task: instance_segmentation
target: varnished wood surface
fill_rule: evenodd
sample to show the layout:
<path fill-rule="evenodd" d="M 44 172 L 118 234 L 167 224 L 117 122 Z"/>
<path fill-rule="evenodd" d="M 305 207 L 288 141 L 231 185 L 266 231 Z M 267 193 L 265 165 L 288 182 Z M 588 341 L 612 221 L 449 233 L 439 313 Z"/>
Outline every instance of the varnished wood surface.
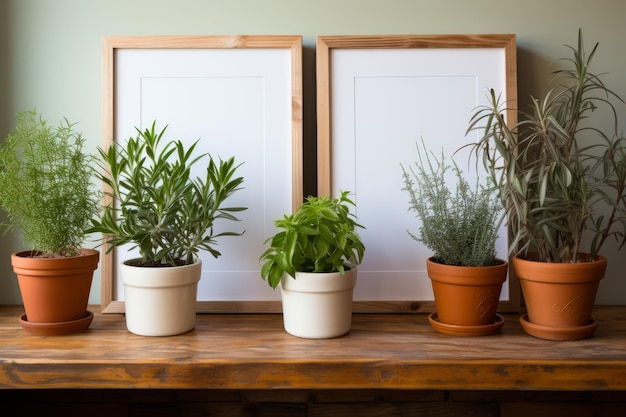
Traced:
<path fill-rule="evenodd" d="M 580 341 L 560 342 L 535 339 L 522 331 L 516 314 L 505 315 L 506 321 L 500 334 L 486 337 L 454 337 L 434 333 L 425 314 L 354 314 L 352 331 L 344 337 L 326 340 L 310 340 L 293 337 L 283 331 L 281 314 L 198 314 L 195 330 L 183 335 L 168 337 L 140 337 L 126 331 L 123 314 L 96 314 L 89 330 L 75 335 L 45 337 L 28 335 L 20 326 L 16 318 L 23 312 L 22 307 L 0 307 L 0 388 L 198 388 L 245 389 L 360 389 L 577 390 L 626 390 L 626 306 L 608 307 L 596 307 L 593 318 L 600 324 L 593 338 Z"/>

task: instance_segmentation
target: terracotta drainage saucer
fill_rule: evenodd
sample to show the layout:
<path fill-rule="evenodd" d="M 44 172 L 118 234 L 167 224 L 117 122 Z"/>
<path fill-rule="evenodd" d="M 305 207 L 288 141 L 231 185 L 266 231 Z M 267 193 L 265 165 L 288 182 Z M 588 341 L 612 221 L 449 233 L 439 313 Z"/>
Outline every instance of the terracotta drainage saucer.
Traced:
<path fill-rule="evenodd" d="M 524 330 L 530 335 L 538 338 L 552 340 L 579 340 L 591 337 L 598 325 L 598 323 L 592 319 L 589 325 L 570 327 L 555 327 L 545 326 L 530 322 L 527 314 L 525 314 L 519 318 L 520 323 Z"/>
<path fill-rule="evenodd" d="M 446 324 L 438 321 L 438 317 L 436 311 L 428 316 L 429 322 L 433 328 L 435 330 L 439 333 L 456 336 L 483 336 L 495 334 L 499 332 L 505 321 L 504 317 L 497 313 L 493 324 L 481 325 L 456 325 Z"/>
<path fill-rule="evenodd" d="M 23 314 L 19 319 L 19 323 L 25 331 L 33 335 L 46 336 L 61 335 L 78 332 L 87 329 L 91 323 L 94 316 L 92 312 L 87 311 L 86 316 L 80 319 L 71 321 L 52 323 L 32 323 L 27 321 L 26 314 Z"/>

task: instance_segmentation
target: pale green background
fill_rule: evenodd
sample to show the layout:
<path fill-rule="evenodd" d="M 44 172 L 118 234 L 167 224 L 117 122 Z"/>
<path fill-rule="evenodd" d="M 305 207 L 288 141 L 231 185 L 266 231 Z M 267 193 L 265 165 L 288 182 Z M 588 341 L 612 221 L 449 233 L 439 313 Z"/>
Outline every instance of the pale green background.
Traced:
<path fill-rule="evenodd" d="M 582 28 L 588 44 L 599 42 L 600 48 L 594 71 L 607 74 L 605 81 L 619 95 L 626 98 L 626 1 L 620 0 L 428 0 L 173 0 L 0 0 L 0 138 L 4 138 L 15 125 L 15 113 L 36 107 L 47 119 L 55 122 L 64 117 L 78 124 L 93 152 L 101 142 L 101 38 L 106 35 L 127 35 L 302 34 L 304 43 L 305 172 L 305 192 L 314 193 L 315 105 L 315 40 L 317 35 L 514 33 L 518 37 L 518 85 L 521 107 L 528 106 L 528 94 L 541 94 L 548 80 L 547 67 L 552 60 L 566 53 L 563 44 L 575 45 L 578 28 Z M 603 252 L 609 259 L 609 270 L 601 286 L 597 301 L 601 304 L 626 304 L 626 251 L 618 254 L 613 247 Z M 18 234 L 11 233 L 0 239 L 0 304 L 21 304 L 18 286 L 10 265 L 10 253 L 22 248 Z M 100 274 L 96 271 L 90 302 L 100 303 Z M 626 108 L 619 107 L 620 125 L 626 125 Z"/>

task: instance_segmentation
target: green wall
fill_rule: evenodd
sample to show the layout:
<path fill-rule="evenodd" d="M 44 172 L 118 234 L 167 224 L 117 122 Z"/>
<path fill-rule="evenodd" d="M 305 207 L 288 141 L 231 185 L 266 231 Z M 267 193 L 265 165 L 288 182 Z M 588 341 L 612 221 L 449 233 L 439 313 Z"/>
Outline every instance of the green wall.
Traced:
<path fill-rule="evenodd" d="M 547 64 L 566 53 L 562 44 L 575 44 L 578 29 L 582 28 L 588 45 L 599 41 L 600 47 L 595 63 L 595 72 L 607 73 L 605 81 L 619 95 L 626 97 L 626 57 L 624 45 L 626 38 L 626 2 L 619 0 L 517 0 L 174 0 L 0 0 L 0 138 L 4 138 L 14 126 L 16 112 L 36 107 L 48 120 L 57 121 L 64 117 L 74 122 L 88 139 L 93 152 L 101 142 L 101 37 L 107 35 L 125 35 L 302 34 L 304 42 L 304 149 L 308 156 L 305 160 L 305 193 L 313 193 L 315 189 L 313 152 L 315 148 L 315 40 L 317 35 L 515 33 L 518 41 L 518 87 L 521 107 L 527 106 L 529 94 L 540 95 L 547 82 Z M 600 304 L 626 304 L 626 257 L 609 248 L 604 254 L 609 258 L 609 270 L 597 297 Z M 10 233 L 0 240 L 0 304 L 21 304 L 17 282 L 10 267 L 9 254 L 21 248 L 18 233 Z M 100 299 L 100 278 L 97 270 L 90 301 L 97 304 Z M 626 108 L 620 107 L 621 125 L 626 125 Z"/>

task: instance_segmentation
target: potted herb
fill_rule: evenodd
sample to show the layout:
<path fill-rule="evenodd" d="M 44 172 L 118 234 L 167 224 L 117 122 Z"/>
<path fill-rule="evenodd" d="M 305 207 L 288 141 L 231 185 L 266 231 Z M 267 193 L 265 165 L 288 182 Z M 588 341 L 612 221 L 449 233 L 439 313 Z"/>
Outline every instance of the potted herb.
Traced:
<path fill-rule="evenodd" d="M 50 335 L 70 333 L 88 328 L 94 315 L 87 310 L 93 272 L 98 267 L 99 251 L 82 247 L 90 220 L 97 211 L 99 195 L 92 182 L 92 167 L 93 157 L 84 151 L 84 137 L 74 130 L 75 125 L 64 120 L 56 127 L 51 126 L 35 109 L 17 114 L 18 124 L 0 146 L 0 206 L 7 212 L 9 223 L 5 227 L 21 229 L 24 243 L 32 249 L 12 254 L 11 261 L 18 280 L 26 314 L 19 319 L 22 326 L 29 333 Z"/>
<path fill-rule="evenodd" d="M 418 160 L 407 168 L 401 165 L 406 190 L 409 195 L 409 209 L 415 213 L 420 222 L 417 234 L 409 231 L 409 235 L 432 251 L 433 255 L 427 261 L 427 269 L 432 285 L 437 311 L 428 317 L 434 330 L 447 334 L 469 336 L 492 334 L 498 332 L 504 321 L 497 311 L 502 284 L 506 280 L 508 265 L 506 261 L 496 258 L 496 246 L 501 208 L 494 191 L 478 179 L 473 187 L 456 163 L 447 164 L 443 150 L 439 159 L 422 144 L 423 152 L 417 146 Z M 457 183 L 452 186 L 448 183 L 451 170 Z"/>
<path fill-rule="evenodd" d="M 206 250 L 217 258 L 222 254 L 214 247 L 219 237 L 238 236 L 244 232 L 214 232 L 215 222 L 238 220 L 233 214 L 246 208 L 225 206 L 225 201 L 240 188 L 244 178 L 235 176 L 238 167 L 233 158 L 217 162 L 208 154 L 193 156 L 198 140 L 188 147 L 180 140 L 161 143 L 167 126 L 157 133 L 155 121 L 151 127 L 144 130 L 136 128 L 138 135 L 128 139 L 125 145 L 113 144 L 107 150 L 99 149 L 102 172 L 98 175 L 107 188 L 108 201 L 99 218 L 94 219 L 90 232 L 102 233 L 109 252 L 115 247 L 129 244 L 138 249 L 141 257 L 123 262 L 120 266 L 121 278 L 124 285 L 126 322 L 130 332 L 141 335 L 156 336 L 180 334 L 192 329 L 195 324 L 197 285 L 200 279 L 202 264 L 198 256 L 199 250 Z M 203 162 L 207 163 L 203 177 L 192 177 L 192 167 Z"/>
<path fill-rule="evenodd" d="M 268 238 L 265 243 L 270 245 L 260 257 L 262 263 L 261 276 L 274 289 L 280 285 L 285 330 L 292 335 L 305 338 L 328 338 L 341 336 L 350 330 L 352 315 L 352 298 L 357 276 L 357 266 L 363 259 L 365 248 L 357 232 L 360 227 L 350 209 L 355 203 L 348 198 L 349 192 L 345 191 L 337 198 L 330 198 L 326 196 L 310 197 L 293 213 L 274 222 L 279 231 L 273 236 Z"/>
<path fill-rule="evenodd" d="M 618 99 L 591 70 L 591 64 L 597 50 L 597 43 L 589 54 L 585 49 L 582 34 L 579 30 L 578 47 L 571 47 L 572 57 L 561 60 L 565 65 L 553 72 L 555 84 L 542 99 L 531 97 L 531 107 L 514 126 L 508 126 L 503 116 L 506 104 L 491 90 L 491 104 L 477 110 L 471 120 L 469 131 L 479 131 L 479 137 L 473 148 L 495 182 L 507 218 L 510 235 L 510 247 L 515 272 L 520 279 L 527 309 L 520 320 L 528 334 L 549 339 L 582 339 L 592 335 L 597 325 L 590 317 L 600 279 L 604 276 L 607 260 L 598 253 L 609 239 L 616 239 L 621 247 L 625 241 L 626 214 L 624 194 L 626 190 L 626 144 L 624 138 L 618 137 L 616 110 L 611 100 Z M 608 121 L 596 118 L 603 109 Z"/>

